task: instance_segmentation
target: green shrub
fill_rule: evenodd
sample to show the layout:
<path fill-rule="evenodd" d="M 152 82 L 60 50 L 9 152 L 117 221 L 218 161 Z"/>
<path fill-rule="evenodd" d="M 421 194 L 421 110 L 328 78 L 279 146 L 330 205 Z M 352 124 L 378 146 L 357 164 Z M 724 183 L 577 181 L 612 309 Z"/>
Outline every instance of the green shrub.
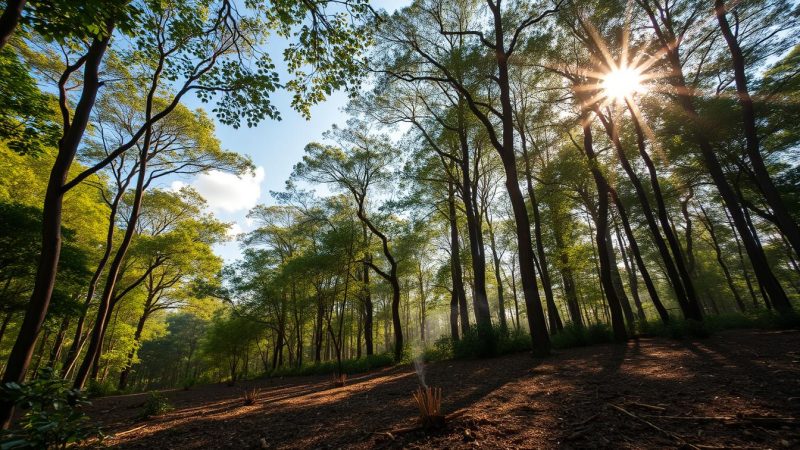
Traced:
<path fill-rule="evenodd" d="M 341 373 L 346 374 L 363 373 L 378 368 L 390 366 L 395 363 L 393 355 L 389 353 L 381 353 L 355 359 L 342 360 Z M 311 364 L 307 364 L 300 367 L 280 367 L 266 374 L 269 377 L 316 375 L 332 374 L 340 372 L 338 362 L 334 360 Z"/>
<path fill-rule="evenodd" d="M 426 362 L 439 361 L 453 358 L 453 341 L 451 337 L 445 335 L 437 339 L 434 343 L 432 348 L 426 348 L 422 354 L 422 360 Z"/>
<path fill-rule="evenodd" d="M 560 349 L 578 347 L 613 342 L 613 332 L 609 326 L 605 324 L 594 324 L 584 327 L 570 323 L 564 326 L 563 330 L 550 337 L 553 348 Z"/>
<path fill-rule="evenodd" d="M 87 385 L 85 391 L 86 395 L 90 398 L 96 398 L 103 397 L 116 394 L 118 392 L 115 386 L 109 381 L 102 382 L 94 380 L 91 380 Z"/>
<path fill-rule="evenodd" d="M 16 406 L 24 411 L 15 429 L 4 431 L 0 434 L 0 446 L 3 450 L 18 449 L 32 449 L 65 448 L 69 445 L 84 442 L 91 438 L 102 440 L 104 436 L 99 428 L 89 425 L 89 418 L 81 408 L 91 404 L 81 391 L 69 387 L 69 383 L 59 378 L 49 369 L 39 370 L 37 379 L 21 385 L 14 383 L 6 383 L 0 390 L 3 400 L 12 401 Z"/>
<path fill-rule="evenodd" d="M 504 329 L 497 325 L 482 331 L 476 326 L 471 327 L 468 331 L 462 335 L 459 340 L 454 342 L 449 338 L 451 342 L 453 357 L 459 359 L 480 358 L 496 356 L 517 352 L 526 351 L 531 349 L 530 335 L 522 331 Z"/>
<path fill-rule="evenodd" d="M 139 417 L 142 419 L 147 419 L 165 414 L 173 409 L 167 398 L 162 394 L 156 391 L 152 391 L 145 402 L 143 410 Z"/>
<path fill-rule="evenodd" d="M 666 324 L 660 322 L 648 322 L 641 325 L 643 334 L 678 339 L 704 338 L 709 337 L 713 329 L 709 324 L 707 320 L 703 322 L 687 319 L 677 319 L 673 318 Z"/>

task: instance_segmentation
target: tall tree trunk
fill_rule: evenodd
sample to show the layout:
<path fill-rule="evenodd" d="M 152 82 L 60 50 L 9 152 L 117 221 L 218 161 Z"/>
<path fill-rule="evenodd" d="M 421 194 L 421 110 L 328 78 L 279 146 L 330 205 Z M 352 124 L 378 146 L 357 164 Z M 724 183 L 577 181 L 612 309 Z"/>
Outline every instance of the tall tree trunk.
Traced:
<path fill-rule="evenodd" d="M 612 281 L 627 325 L 629 334 L 632 335 L 635 333 L 635 318 L 626 292 L 624 286 L 621 275 L 619 271 L 615 249 L 614 249 L 610 226 L 607 218 L 606 229 L 606 245 L 608 253 L 609 265 L 611 272 Z"/>
<path fill-rule="evenodd" d="M 115 305 L 114 296 L 116 285 L 120 277 L 120 270 L 135 233 L 144 192 L 150 144 L 152 136 L 152 127 L 148 126 L 144 134 L 144 138 L 139 157 L 139 172 L 137 176 L 137 183 L 125 233 L 121 242 L 109 267 L 106 281 L 99 305 L 97 315 L 85 359 L 76 373 L 74 384 L 75 389 L 82 389 L 87 381 L 93 362 L 99 357 L 104 336 L 109 318 Z M 154 90 L 150 90 L 147 109 L 145 116 L 146 121 L 150 120 Z"/>
<path fill-rule="evenodd" d="M 745 58 L 736 36 L 732 31 L 726 15 L 728 11 L 724 0 L 715 0 L 715 10 L 719 25 L 730 51 L 736 87 L 739 101 L 742 111 L 742 119 L 746 143 L 746 151 L 751 164 L 753 176 L 766 202 L 772 211 L 779 229 L 791 244 L 796 254 L 800 256 L 800 228 L 789 212 L 771 178 L 760 151 L 760 146 L 757 128 L 754 104 L 749 92 L 745 66 Z"/>
<path fill-rule="evenodd" d="M 670 279 L 679 304 L 686 319 L 702 320 L 702 314 L 698 306 L 693 286 L 682 262 L 683 256 L 675 237 L 668 222 L 661 213 L 661 207 L 664 203 L 660 188 L 656 189 L 658 184 L 657 177 L 654 182 L 651 172 L 651 182 L 659 213 L 657 221 L 643 184 L 630 163 L 618 135 L 615 122 L 614 124 L 600 112 L 599 108 L 595 108 L 596 113 L 613 143 L 619 160 L 634 188 L 655 244 L 662 258 L 667 274 Z M 641 133 L 637 133 L 637 141 L 640 153 L 646 155 L 646 151 L 641 148 L 644 143 Z M 635 112 L 632 115 L 635 128 L 639 130 Z M 662 236 L 662 231 L 666 237 L 669 247 Z"/>
<path fill-rule="evenodd" d="M 704 164 L 717 188 L 741 238 L 752 265 L 760 286 L 764 289 L 773 305 L 783 314 L 791 313 L 792 307 L 785 292 L 769 266 L 766 256 L 756 242 L 756 238 L 749 229 L 743 212 L 741 200 L 736 194 L 727 179 L 723 169 L 716 155 L 714 148 L 702 127 L 700 119 L 694 104 L 691 92 L 687 85 L 683 74 L 677 41 L 670 37 L 675 35 L 670 29 L 668 37 L 660 26 L 655 13 L 647 2 L 641 2 L 644 6 L 652 24 L 662 42 L 667 47 L 666 58 L 672 69 L 672 84 L 676 88 L 678 104 L 688 118 L 692 127 L 692 137 L 700 148 Z"/>
<path fill-rule="evenodd" d="M 126 389 L 128 380 L 133 364 L 133 360 L 137 350 L 146 321 L 150 313 L 148 309 L 153 299 L 149 299 L 145 306 L 145 310 L 138 320 L 133 341 L 133 345 L 126 358 L 126 363 L 120 374 L 118 385 L 118 389 L 122 391 Z"/>
<path fill-rule="evenodd" d="M 660 318 L 663 323 L 667 323 L 669 319 L 668 313 L 662 302 L 643 259 L 636 239 L 632 229 L 631 229 L 626 209 L 615 189 L 610 188 L 610 194 L 616 206 L 632 253 L 641 274 L 651 300 L 658 313 Z"/>
<path fill-rule="evenodd" d="M 646 317 L 639 294 L 638 285 L 638 281 L 636 273 L 636 269 L 632 262 L 629 261 L 628 256 L 628 252 L 625 247 L 626 247 L 620 231 L 619 225 L 615 218 L 613 221 L 616 237 L 620 250 L 625 270 L 628 275 L 629 285 L 637 312 L 638 320 L 642 323 L 646 323 Z"/>
<path fill-rule="evenodd" d="M 451 338 L 455 341 L 459 339 L 458 321 L 460 300 L 463 296 L 465 305 L 466 304 L 461 265 L 457 218 L 456 213 L 454 187 L 452 180 L 448 180 L 448 215 L 450 231 L 450 263 L 452 288 L 451 292 L 450 315 Z M 468 328 L 468 317 L 462 317 L 462 331 L 466 332 Z"/>
<path fill-rule="evenodd" d="M 478 213 L 478 207 L 473 190 L 473 182 L 470 175 L 471 167 L 466 123 L 462 105 L 458 107 L 458 133 L 461 152 L 460 165 L 462 180 L 461 186 L 469 239 L 469 244 L 473 274 L 473 306 L 476 322 L 479 328 L 479 333 L 485 333 L 487 329 L 491 328 L 491 319 L 486 288 L 486 273 L 485 251 L 482 242 L 481 222 Z"/>
<path fill-rule="evenodd" d="M 636 134 L 638 151 L 647 168 L 657 207 L 659 221 L 669 244 L 675 263 L 686 293 L 688 313 L 687 318 L 698 320 L 702 320 L 702 314 L 693 281 L 691 271 L 687 267 L 680 243 L 672 228 L 657 173 L 655 165 L 646 150 L 645 137 L 640 121 L 641 114 L 635 104 L 626 98 L 626 103 L 630 111 Z"/>
<path fill-rule="evenodd" d="M 489 5 L 493 15 L 495 57 L 497 66 L 497 83 L 500 93 L 502 132 L 502 141 L 499 146 L 495 143 L 504 167 L 506 178 L 506 186 L 515 219 L 522 287 L 527 311 L 528 322 L 531 334 L 533 353 L 538 356 L 549 355 L 551 342 L 548 335 L 544 311 L 541 304 L 533 261 L 534 255 L 532 246 L 530 221 L 524 198 L 520 189 L 514 147 L 514 127 L 508 61 L 502 16 L 499 4 Z"/>
<path fill-rule="evenodd" d="M 18 25 L 23 11 L 26 4 L 26 0 L 7 0 L 5 9 L 0 17 L 0 50 L 7 44 Z"/>
<path fill-rule="evenodd" d="M 512 258 L 511 283 L 513 297 L 514 303 L 514 309 L 515 329 L 520 331 L 519 310 L 519 306 L 517 290 L 516 273 L 516 258 Z"/>
<path fill-rule="evenodd" d="M 583 128 L 584 137 L 583 142 L 584 151 L 589 161 L 589 165 L 597 188 L 598 196 L 598 202 L 596 226 L 596 242 L 600 266 L 600 278 L 602 287 L 606 297 L 611 317 L 611 322 L 615 339 L 622 341 L 627 340 L 627 334 L 622 310 L 618 296 L 613 283 L 609 248 L 607 240 L 608 232 L 608 204 L 609 188 L 606 180 L 597 166 L 597 161 L 593 146 L 591 126 L 588 121 L 584 119 Z"/>
<path fill-rule="evenodd" d="M 522 123 L 520 127 L 521 141 L 520 139 L 525 170 L 526 184 L 533 215 L 534 235 L 535 237 L 539 271 L 544 291 L 547 308 L 549 326 L 551 335 L 563 330 L 563 325 L 557 308 L 554 299 L 551 280 L 542 238 L 540 210 L 532 180 L 532 171 L 529 154 L 527 147 L 527 141 Z"/>
<path fill-rule="evenodd" d="M 717 260 L 722 270 L 729 288 L 733 295 L 740 312 L 745 312 L 746 309 L 742 298 L 734 284 L 733 280 L 728 267 L 724 260 L 719 241 L 716 234 L 715 227 L 705 209 L 701 204 L 700 208 L 704 218 L 703 223 L 711 238 L 712 244 L 714 248 Z"/>
<path fill-rule="evenodd" d="M 507 323 L 506 312 L 503 288 L 502 273 L 502 269 L 497 249 L 496 241 L 492 223 L 488 219 L 488 214 L 487 217 L 487 226 L 490 239 L 490 246 L 494 264 L 495 280 L 497 285 L 498 299 L 498 314 L 500 321 L 500 327 L 505 332 L 508 328 Z"/>
<path fill-rule="evenodd" d="M 563 282 L 565 298 L 571 321 L 574 326 L 583 327 L 584 325 L 581 314 L 573 271 L 569 257 L 564 241 L 563 230 L 554 225 L 553 233 L 555 241 L 556 249 L 559 255 L 559 271 Z"/>
<path fill-rule="evenodd" d="M 362 268 L 362 279 L 364 287 L 363 299 L 364 315 L 364 327 L 363 327 L 366 352 L 367 357 L 374 354 L 373 335 L 374 337 L 373 326 L 373 319 L 374 315 L 373 310 L 374 309 L 372 299 L 370 288 L 369 267 L 367 263 L 365 263 Z M 365 255 L 365 260 L 371 261 L 371 255 Z"/>
<path fill-rule="evenodd" d="M 70 320 L 69 316 L 67 314 L 62 320 L 57 333 L 53 344 L 51 350 L 48 362 L 48 366 L 55 369 L 57 362 L 60 358 L 63 347 L 64 340 L 69 326 Z"/>
<path fill-rule="evenodd" d="M 12 382 L 21 383 L 24 379 L 38 335 L 47 313 L 52 295 L 61 249 L 61 234 L 62 212 L 64 192 L 62 188 L 66 182 L 70 167 L 89 120 L 100 85 L 98 75 L 100 65 L 108 45 L 113 25 L 108 23 L 105 39 L 94 39 L 86 55 L 81 97 L 80 97 L 70 124 L 68 118 L 68 113 L 64 106 L 64 133 L 59 143 L 59 149 L 49 179 L 44 201 L 42 225 L 42 247 L 33 290 L 17 339 L 11 351 L 2 380 L 2 384 Z M 13 414 L 13 403 L 6 401 L 0 401 L 0 428 L 7 429 Z M 66 101 L 66 83 L 70 73 L 66 71 L 59 84 L 61 89 L 62 103 Z"/>
<path fill-rule="evenodd" d="M 737 230 L 730 217 L 727 209 L 724 209 L 727 221 L 733 235 L 741 270 L 753 304 L 754 309 L 758 309 L 759 307 L 758 299 L 753 286 L 747 266 L 746 260 L 743 253 Z"/>

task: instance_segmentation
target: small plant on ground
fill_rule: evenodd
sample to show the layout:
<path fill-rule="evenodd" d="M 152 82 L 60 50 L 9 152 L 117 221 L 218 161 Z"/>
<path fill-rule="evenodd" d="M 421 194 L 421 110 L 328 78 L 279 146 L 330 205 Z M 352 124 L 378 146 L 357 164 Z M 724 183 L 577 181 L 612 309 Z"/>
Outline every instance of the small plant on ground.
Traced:
<path fill-rule="evenodd" d="M 151 391 L 144 405 L 143 411 L 140 415 L 140 419 L 148 419 L 162 415 L 172 410 L 173 408 L 166 397 L 162 394 L 156 391 Z"/>
<path fill-rule="evenodd" d="M 441 388 L 427 387 L 420 387 L 416 392 L 412 393 L 419 409 L 420 425 L 426 429 L 441 429 L 445 424 L 445 418 L 441 411 L 442 393 Z"/>
<path fill-rule="evenodd" d="M 61 379 L 49 369 L 42 369 L 36 379 L 24 384 L 6 383 L 0 390 L 0 398 L 12 402 L 23 411 L 16 428 L 0 433 L 0 446 L 3 450 L 18 449 L 36 449 L 65 448 L 70 445 L 82 443 L 95 437 L 101 441 L 104 437 L 100 429 L 89 425 L 89 418 L 81 409 L 90 404 L 83 392 L 69 387 L 69 383 Z"/>
<path fill-rule="evenodd" d="M 257 388 L 248 389 L 244 390 L 242 394 L 242 398 L 244 405 L 251 405 L 255 404 L 258 396 L 261 390 Z"/>

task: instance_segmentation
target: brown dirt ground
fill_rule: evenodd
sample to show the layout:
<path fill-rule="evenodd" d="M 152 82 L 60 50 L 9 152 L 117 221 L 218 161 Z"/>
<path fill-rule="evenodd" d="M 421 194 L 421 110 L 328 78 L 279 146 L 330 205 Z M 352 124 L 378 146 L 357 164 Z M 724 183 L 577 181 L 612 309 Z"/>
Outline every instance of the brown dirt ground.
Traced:
<path fill-rule="evenodd" d="M 299 377 L 250 381 L 231 388 L 224 385 L 199 386 L 187 391 L 175 390 L 164 393 L 176 409 L 160 417 L 144 421 L 138 420 L 146 395 L 140 394 L 97 399 L 89 413 L 115 436 L 105 442 L 112 447 L 158 449 L 261 448 L 632 448 L 800 448 L 800 331 L 740 331 L 720 333 L 709 339 L 680 341 L 647 337 L 621 345 L 608 345 L 566 350 L 539 361 L 524 353 L 486 360 L 437 362 L 424 368 L 428 384 L 443 387 L 443 409 L 452 415 L 443 431 L 427 433 L 414 429 L 417 411 L 410 394 L 419 385 L 414 370 L 406 365 L 352 377 L 344 388 L 332 388 L 329 376 Z M 241 398 L 242 390 L 255 387 L 262 389 L 256 404 L 245 407 Z"/>

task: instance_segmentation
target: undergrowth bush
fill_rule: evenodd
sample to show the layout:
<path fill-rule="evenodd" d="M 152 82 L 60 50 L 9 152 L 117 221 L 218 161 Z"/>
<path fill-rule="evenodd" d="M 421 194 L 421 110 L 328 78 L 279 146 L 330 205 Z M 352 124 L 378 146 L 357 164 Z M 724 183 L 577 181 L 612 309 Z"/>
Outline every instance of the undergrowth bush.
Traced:
<path fill-rule="evenodd" d="M 664 324 L 659 321 L 640 324 L 642 334 L 647 335 L 667 337 L 675 339 L 700 338 L 705 338 L 716 332 L 735 329 L 775 329 L 800 328 L 800 317 L 797 313 L 779 314 L 769 310 L 758 310 L 745 313 L 733 312 L 706 316 L 702 322 L 691 320 L 676 318 L 671 319 L 669 323 Z"/>
<path fill-rule="evenodd" d="M 613 332 L 609 326 L 605 324 L 594 324 L 583 327 L 570 323 L 564 326 L 563 330 L 550 337 L 553 349 L 561 349 L 613 342 Z"/>
<path fill-rule="evenodd" d="M 119 393 L 115 386 L 112 382 L 108 381 L 102 381 L 90 380 L 85 389 L 86 395 L 90 398 L 95 398 L 108 396 L 117 394 Z"/>
<path fill-rule="evenodd" d="M 504 329 L 499 326 L 495 326 L 482 330 L 478 326 L 473 326 L 456 341 L 451 340 L 452 352 L 452 357 L 459 359 L 470 358 L 480 358 L 489 357 L 530 350 L 531 346 L 530 338 L 528 334 L 522 331 Z"/>
<path fill-rule="evenodd" d="M 89 418 L 81 409 L 91 404 L 80 390 L 70 388 L 69 382 L 62 380 L 49 369 L 41 369 L 36 379 L 24 384 L 6 383 L 0 390 L 1 399 L 13 402 L 23 412 L 15 428 L 0 433 L 0 448 L 4 450 L 17 449 L 38 449 L 65 448 L 69 445 L 81 443 L 93 438 L 103 441 L 104 435 L 98 427 L 89 425 Z"/>
<path fill-rule="evenodd" d="M 140 419 L 148 419 L 162 415 L 172 410 L 173 408 L 166 397 L 162 394 L 156 391 L 151 391 L 146 401 L 145 401 L 143 409 L 139 416 Z"/>
<path fill-rule="evenodd" d="M 392 354 L 388 353 L 381 353 L 355 359 L 342 360 L 341 374 L 350 374 L 366 372 L 373 369 L 390 366 L 394 363 L 394 358 Z M 281 376 L 313 375 L 331 374 L 340 372 L 338 362 L 334 360 L 313 364 L 307 364 L 300 367 L 280 367 L 266 374 L 266 376 L 272 377 Z"/>

